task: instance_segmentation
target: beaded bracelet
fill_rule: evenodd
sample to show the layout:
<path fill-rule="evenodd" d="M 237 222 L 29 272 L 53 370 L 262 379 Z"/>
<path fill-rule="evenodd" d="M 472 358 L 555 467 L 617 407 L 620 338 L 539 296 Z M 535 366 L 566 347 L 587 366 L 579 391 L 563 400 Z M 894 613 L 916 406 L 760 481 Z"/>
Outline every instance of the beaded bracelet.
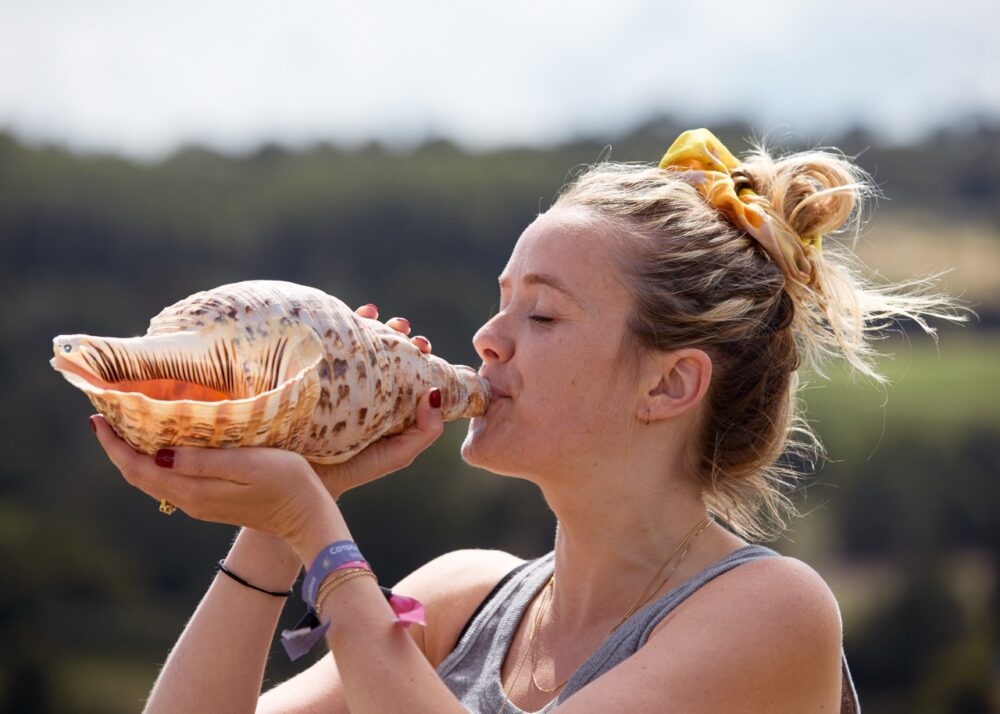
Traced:
<path fill-rule="evenodd" d="M 350 580 L 363 576 L 368 576 L 377 581 L 375 574 L 369 569 L 356 568 L 343 571 L 343 574 L 336 577 L 332 577 L 325 581 L 318 595 L 315 609 L 317 618 L 322 622 L 323 621 L 322 608 L 322 604 L 333 591 L 342 584 Z"/>
<path fill-rule="evenodd" d="M 317 593 L 312 609 L 318 613 L 320 604 L 325 598 L 337 585 L 342 580 L 359 573 L 363 574 L 368 573 L 377 581 L 377 579 L 367 564 L 363 567 L 359 566 L 344 566 L 331 573 L 331 575 L 324 580 Z"/>

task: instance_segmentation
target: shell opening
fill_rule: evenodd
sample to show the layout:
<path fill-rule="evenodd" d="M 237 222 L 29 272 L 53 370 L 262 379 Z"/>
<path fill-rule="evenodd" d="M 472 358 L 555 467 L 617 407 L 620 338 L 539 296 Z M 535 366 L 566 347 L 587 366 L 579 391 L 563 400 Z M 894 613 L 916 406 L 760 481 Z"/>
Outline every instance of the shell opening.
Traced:
<path fill-rule="evenodd" d="M 140 393 L 154 400 L 213 402 L 251 398 L 275 389 L 317 364 L 322 358 L 322 345 L 312 331 L 290 330 L 273 340 L 263 340 L 255 347 L 239 351 L 230 339 L 206 339 L 205 335 L 195 332 L 120 339 L 82 336 L 60 336 L 54 341 L 52 366 L 81 388 L 92 390 Z"/>

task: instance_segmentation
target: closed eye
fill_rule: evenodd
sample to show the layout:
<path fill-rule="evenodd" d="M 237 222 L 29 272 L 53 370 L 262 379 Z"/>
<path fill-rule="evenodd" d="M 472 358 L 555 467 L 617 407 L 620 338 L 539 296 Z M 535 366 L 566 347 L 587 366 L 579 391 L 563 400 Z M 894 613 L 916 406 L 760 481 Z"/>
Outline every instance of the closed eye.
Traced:
<path fill-rule="evenodd" d="M 541 323 L 549 323 L 553 321 L 553 318 L 539 315 L 530 315 L 528 319 Z"/>

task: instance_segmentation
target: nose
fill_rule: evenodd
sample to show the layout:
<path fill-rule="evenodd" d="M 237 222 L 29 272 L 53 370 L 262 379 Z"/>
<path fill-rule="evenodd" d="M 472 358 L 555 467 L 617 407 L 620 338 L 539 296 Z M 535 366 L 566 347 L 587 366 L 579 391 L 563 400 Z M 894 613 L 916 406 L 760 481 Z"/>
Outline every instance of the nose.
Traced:
<path fill-rule="evenodd" d="M 475 334 L 473 338 L 474 347 L 484 364 L 496 361 L 502 362 L 510 359 L 514 351 L 514 342 L 504 333 L 502 321 L 503 312 L 500 312 L 485 323 Z"/>

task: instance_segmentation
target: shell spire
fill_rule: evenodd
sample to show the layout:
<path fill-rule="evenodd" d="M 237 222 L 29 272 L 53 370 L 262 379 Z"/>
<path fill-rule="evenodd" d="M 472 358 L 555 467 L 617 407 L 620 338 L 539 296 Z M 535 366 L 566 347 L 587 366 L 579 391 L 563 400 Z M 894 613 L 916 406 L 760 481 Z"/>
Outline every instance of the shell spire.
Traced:
<path fill-rule="evenodd" d="M 52 366 L 86 394 L 122 438 L 138 450 L 151 454 L 160 448 L 187 445 L 212 447 L 267 446 L 297 451 L 316 464 L 343 462 L 382 436 L 401 432 L 414 423 L 418 396 L 432 386 L 441 388 L 444 420 L 485 414 L 490 402 L 490 385 L 469 366 L 452 365 L 437 356 L 424 354 L 405 337 L 380 322 L 356 315 L 343 301 L 316 289 L 286 282 L 261 280 L 235 283 L 198 293 L 167 307 L 152 319 L 144 337 L 122 338 L 64 335 L 54 338 Z"/>

